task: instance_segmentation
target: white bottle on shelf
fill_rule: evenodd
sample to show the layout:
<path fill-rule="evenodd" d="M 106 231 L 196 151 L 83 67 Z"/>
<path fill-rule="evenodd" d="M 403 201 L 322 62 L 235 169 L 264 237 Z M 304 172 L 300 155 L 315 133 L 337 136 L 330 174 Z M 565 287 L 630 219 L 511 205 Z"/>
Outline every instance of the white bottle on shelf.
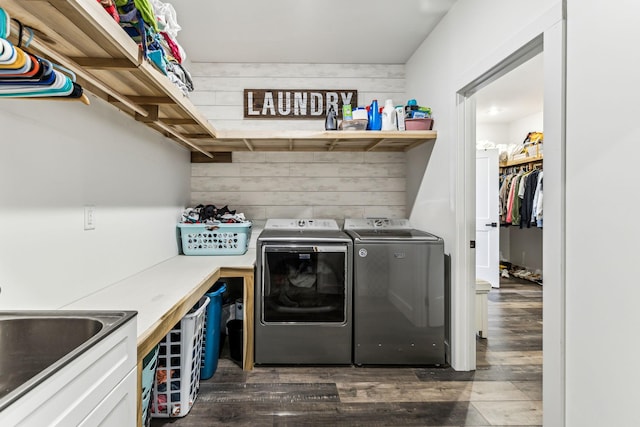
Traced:
<path fill-rule="evenodd" d="M 382 131 L 393 131 L 397 130 L 397 124 L 395 108 L 391 99 L 387 99 L 385 102 L 385 105 L 382 111 Z"/>

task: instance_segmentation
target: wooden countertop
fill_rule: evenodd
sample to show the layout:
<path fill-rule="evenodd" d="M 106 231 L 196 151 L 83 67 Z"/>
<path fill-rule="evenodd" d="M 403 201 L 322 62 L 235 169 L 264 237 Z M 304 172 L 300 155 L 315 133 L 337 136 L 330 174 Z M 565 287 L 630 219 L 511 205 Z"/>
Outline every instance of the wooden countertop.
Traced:
<path fill-rule="evenodd" d="M 187 312 L 221 275 L 221 270 L 228 269 L 249 270 L 252 275 L 255 262 L 255 248 L 250 248 L 244 255 L 234 256 L 176 256 L 63 307 L 72 310 L 134 310 L 138 312 L 137 321 L 138 347 L 158 328 L 159 324 L 177 316 L 177 320 L 168 327 L 171 328 Z M 173 313 L 182 305 L 188 304 L 191 300 L 195 301 L 182 313 Z"/>
<path fill-rule="evenodd" d="M 67 305 L 61 308 L 73 310 L 137 310 L 137 339 L 139 348 L 158 327 L 162 323 L 174 318 L 173 314 L 177 314 L 177 320 L 167 327 L 170 328 L 178 322 L 219 277 L 236 277 L 227 275 L 239 270 L 243 274 L 253 274 L 256 256 L 256 240 L 262 229 L 263 224 L 254 222 L 247 252 L 243 255 L 205 256 L 190 256 L 178 255 L 104 288 L 103 289 Z M 183 313 L 175 313 L 183 305 L 188 305 Z"/>

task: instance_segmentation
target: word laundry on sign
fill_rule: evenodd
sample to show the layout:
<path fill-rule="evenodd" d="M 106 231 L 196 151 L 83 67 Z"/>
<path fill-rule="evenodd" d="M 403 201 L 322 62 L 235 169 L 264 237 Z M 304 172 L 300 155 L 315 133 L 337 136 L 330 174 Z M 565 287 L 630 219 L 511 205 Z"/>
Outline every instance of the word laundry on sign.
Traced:
<path fill-rule="evenodd" d="M 310 90 L 288 89 L 244 89 L 244 117 L 260 119 L 323 119 L 332 105 L 335 112 L 341 112 L 344 105 L 358 106 L 357 90 Z"/>

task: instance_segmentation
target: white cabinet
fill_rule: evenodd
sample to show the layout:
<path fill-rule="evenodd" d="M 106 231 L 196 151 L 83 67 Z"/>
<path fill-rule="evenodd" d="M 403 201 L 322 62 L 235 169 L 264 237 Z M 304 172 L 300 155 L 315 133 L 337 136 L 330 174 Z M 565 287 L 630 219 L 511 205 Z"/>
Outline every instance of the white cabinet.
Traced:
<path fill-rule="evenodd" d="M 110 427 L 131 426 L 135 425 L 137 394 L 137 378 L 136 371 L 132 370 L 116 387 L 102 401 L 80 424 L 81 427 L 109 426 Z"/>
<path fill-rule="evenodd" d="M 27 394 L 0 413 L 0 426 L 38 427 L 51 426 L 67 427 L 72 426 L 104 426 L 123 427 L 136 426 L 137 410 L 137 376 L 136 317 L 133 318 L 54 374 Z"/>

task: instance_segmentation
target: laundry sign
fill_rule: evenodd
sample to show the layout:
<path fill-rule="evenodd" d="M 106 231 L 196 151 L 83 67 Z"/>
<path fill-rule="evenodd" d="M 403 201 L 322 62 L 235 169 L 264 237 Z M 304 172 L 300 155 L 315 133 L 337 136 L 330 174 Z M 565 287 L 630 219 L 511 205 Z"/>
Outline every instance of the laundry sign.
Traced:
<path fill-rule="evenodd" d="M 358 105 L 357 90 L 310 90 L 288 89 L 244 89 L 244 118 L 255 119 L 324 119 L 331 105 L 339 116 L 341 114 L 343 105 L 350 104 L 354 107 Z"/>

